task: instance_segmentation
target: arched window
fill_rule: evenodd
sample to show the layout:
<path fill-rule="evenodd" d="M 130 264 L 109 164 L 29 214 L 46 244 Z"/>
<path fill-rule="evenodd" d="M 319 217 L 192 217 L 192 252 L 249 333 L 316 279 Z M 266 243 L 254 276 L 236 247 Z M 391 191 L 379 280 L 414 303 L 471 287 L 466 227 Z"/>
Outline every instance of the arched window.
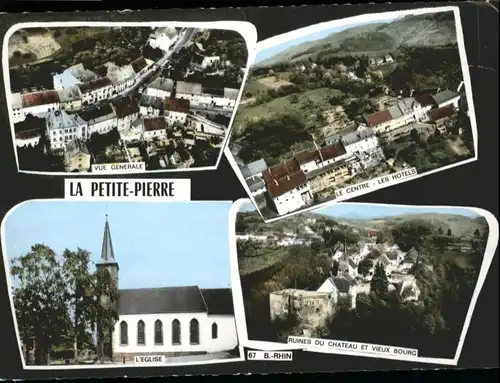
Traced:
<path fill-rule="evenodd" d="M 211 329 L 212 333 L 212 339 L 217 339 L 218 337 L 218 327 L 216 323 L 214 322 L 212 325 Z"/>
<path fill-rule="evenodd" d="M 145 339 L 145 323 L 141 320 L 139 320 L 137 326 L 137 344 L 140 345 L 144 345 L 146 344 Z"/>
<path fill-rule="evenodd" d="M 181 343 L 181 326 L 180 322 L 176 319 L 172 322 L 172 344 L 175 345 L 180 345 Z"/>
<path fill-rule="evenodd" d="M 123 320 L 120 324 L 120 344 L 123 345 L 127 345 L 128 343 L 128 326 L 126 322 L 124 321 Z"/>
<path fill-rule="evenodd" d="M 199 322 L 195 319 L 193 318 L 190 322 L 190 344 L 195 345 L 199 344 Z"/>
<path fill-rule="evenodd" d="M 163 343 L 163 326 L 161 321 L 160 320 L 156 320 L 155 325 L 155 332 L 154 341 L 155 345 L 162 345 Z"/>

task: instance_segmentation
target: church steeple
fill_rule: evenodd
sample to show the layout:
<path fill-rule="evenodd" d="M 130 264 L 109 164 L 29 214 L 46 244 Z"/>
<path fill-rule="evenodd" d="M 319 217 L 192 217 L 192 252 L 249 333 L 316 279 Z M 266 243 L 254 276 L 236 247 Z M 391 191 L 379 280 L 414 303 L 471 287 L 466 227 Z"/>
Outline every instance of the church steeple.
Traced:
<path fill-rule="evenodd" d="M 98 263 L 101 264 L 115 264 L 117 263 L 115 259 L 110 230 L 107 213 L 106 218 L 103 238 L 101 254 L 101 257 Z"/>

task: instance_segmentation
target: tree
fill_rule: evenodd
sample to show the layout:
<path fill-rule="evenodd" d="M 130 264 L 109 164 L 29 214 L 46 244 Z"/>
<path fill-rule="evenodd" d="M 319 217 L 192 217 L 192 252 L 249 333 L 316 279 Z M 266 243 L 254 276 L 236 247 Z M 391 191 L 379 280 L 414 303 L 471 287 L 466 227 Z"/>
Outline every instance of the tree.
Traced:
<path fill-rule="evenodd" d="M 388 290 L 388 280 L 384 266 L 379 262 L 375 267 L 374 274 L 370 284 L 370 291 L 377 295 L 379 297 L 383 297 L 387 294 Z"/>
<path fill-rule="evenodd" d="M 373 265 L 373 261 L 368 257 L 366 257 L 359 263 L 358 268 L 358 273 L 366 277 L 370 271 L 370 270 Z"/>
<path fill-rule="evenodd" d="M 89 272 L 90 252 L 79 248 L 75 251 L 65 250 L 63 254 L 63 273 L 67 288 L 68 309 L 72 313 L 73 320 L 71 334 L 73 338 L 74 356 L 74 360 L 77 360 L 80 342 L 87 338 L 88 332 L 92 325 L 92 305 L 94 304 L 91 292 L 93 277 Z"/>
<path fill-rule="evenodd" d="M 450 227 L 447 232 L 448 237 L 449 236 L 452 236 L 452 232 Z"/>
<path fill-rule="evenodd" d="M 440 226 L 438 229 L 438 233 L 439 235 L 443 235 L 444 233 L 442 228 Z"/>
<path fill-rule="evenodd" d="M 334 277 L 335 276 L 338 274 L 339 265 L 339 262 L 336 260 L 334 260 L 332 264 L 331 273 Z"/>
<path fill-rule="evenodd" d="M 107 340 L 111 346 L 112 335 L 115 323 L 118 319 L 117 307 L 118 293 L 117 287 L 112 279 L 108 269 L 98 269 L 94 275 L 93 291 L 94 309 L 92 314 L 93 323 L 97 328 L 98 348 L 98 352 L 101 363 L 104 363 L 104 356 L 106 353 L 104 346 Z M 109 350 L 111 355 L 113 350 Z"/>
<path fill-rule="evenodd" d="M 478 238 L 480 237 L 480 233 L 479 229 L 477 229 L 474 231 L 474 235 L 477 239 Z"/>
<path fill-rule="evenodd" d="M 31 247 L 29 252 L 22 256 L 13 260 L 11 270 L 12 275 L 17 282 L 13 292 L 14 306 L 19 330 L 22 339 L 34 338 L 36 343 L 35 358 L 35 365 L 48 365 L 50 352 L 53 345 L 58 343 L 67 334 L 69 318 L 66 302 L 67 288 L 61 265 L 54 251 L 46 245 L 36 244 Z"/>

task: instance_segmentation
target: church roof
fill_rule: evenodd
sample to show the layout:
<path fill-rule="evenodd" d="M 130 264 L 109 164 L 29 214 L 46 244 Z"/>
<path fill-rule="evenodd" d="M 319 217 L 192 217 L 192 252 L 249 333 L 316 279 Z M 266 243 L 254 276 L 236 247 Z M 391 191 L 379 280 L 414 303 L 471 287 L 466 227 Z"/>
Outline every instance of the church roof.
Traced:
<path fill-rule="evenodd" d="M 186 286 L 184 287 L 146 288 L 122 290 L 119 291 L 118 315 L 143 314 L 157 314 L 207 312 L 208 310 L 200 290 L 197 286 Z"/>
<path fill-rule="evenodd" d="M 101 253 L 101 257 L 98 263 L 101 264 L 112 264 L 116 263 L 111 237 L 109 224 L 107 218 L 106 219 L 102 247 Z"/>
<path fill-rule="evenodd" d="M 209 315 L 234 315 L 234 308 L 231 289 L 227 288 L 219 288 L 217 289 L 202 289 L 201 292 L 207 306 Z"/>

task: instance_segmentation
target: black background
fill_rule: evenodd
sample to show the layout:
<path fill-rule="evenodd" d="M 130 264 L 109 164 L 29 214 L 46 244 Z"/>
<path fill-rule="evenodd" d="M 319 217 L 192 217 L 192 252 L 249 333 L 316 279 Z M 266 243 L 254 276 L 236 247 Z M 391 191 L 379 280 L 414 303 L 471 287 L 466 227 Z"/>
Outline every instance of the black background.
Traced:
<path fill-rule="evenodd" d="M 498 217 L 498 74 L 498 12 L 483 3 L 414 3 L 410 4 L 378 4 L 310 6 L 279 8 L 237 8 L 135 11 L 131 12 L 87 12 L 12 14 L 0 14 L 0 38 L 14 23 L 44 21 L 215 21 L 230 20 L 251 22 L 256 26 L 259 40 L 317 23 L 361 14 L 445 5 L 459 5 L 471 78 L 478 131 L 478 161 L 371 193 L 350 201 L 421 205 L 467 206 L 484 208 Z M 231 374 L 293 372 L 322 372 L 368 370 L 393 370 L 443 368 L 442 366 L 368 358 L 295 352 L 293 362 L 243 362 L 184 367 L 170 367 L 23 371 L 17 343 L 4 273 L 0 273 L 0 378 L 17 379 L 74 378 L 78 377 L 155 376 L 205 374 Z M 64 177 L 31 175 L 17 173 L 10 127 L 7 113 L 4 82 L 2 77 L 0 101 L 0 167 L 2 179 L 0 213 L 2 218 L 12 207 L 26 199 L 64 198 Z M 462 368 L 498 367 L 498 258 L 496 254 L 475 309 L 458 366 Z M 236 200 L 247 195 L 227 161 L 224 157 L 216 171 L 180 173 L 147 174 L 152 178 L 192 178 L 192 200 Z M 144 178 L 142 174 L 128 178 Z"/>

